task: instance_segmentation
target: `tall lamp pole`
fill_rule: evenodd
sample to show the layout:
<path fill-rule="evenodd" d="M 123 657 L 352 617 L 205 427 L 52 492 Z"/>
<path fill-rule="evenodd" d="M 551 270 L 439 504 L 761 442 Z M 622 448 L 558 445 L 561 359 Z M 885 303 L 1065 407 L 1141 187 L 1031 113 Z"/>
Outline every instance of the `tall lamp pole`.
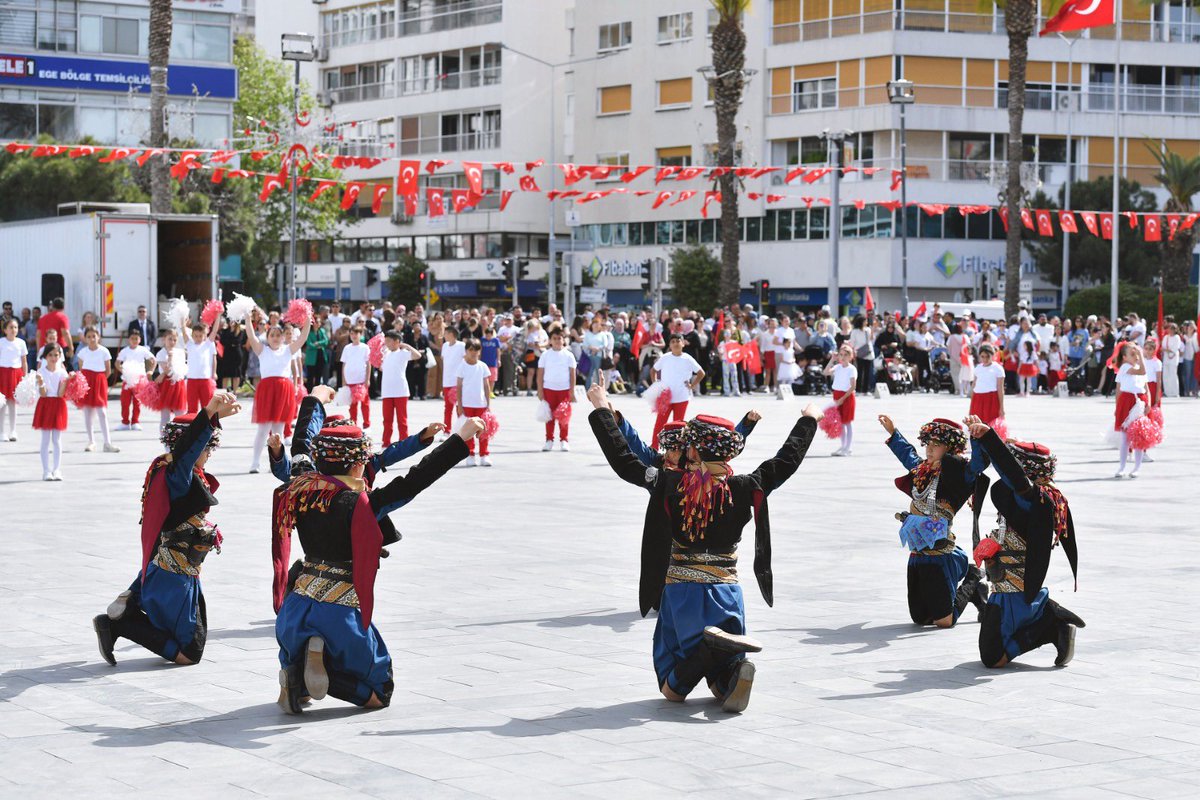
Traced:
<path fill-rule="evenodd" d="M 1071 212 L 1071 191 L 1074 177 L 1073 140 L 1072 122 L 1076 95 L 1072 87 L 1073 75 L 1073 46 L 1078 39 L 1065 37 L 1062 33 L 1058 33 L 1059 38 L 1068 43 L 1068 62 L 1066 124 L 1066 184 L 1064 190 L 1064 209 Z M 1062 266 L 1061 311 L 1065 317 L 1065 308 L 1069 294 L 1071 236 L 1063 230 L 1063 255 Z"/>
<path fill-rule="evenodd" d="M 293 112 L 291 126 L 291 144 L 295 144 L 298 137 L 297 121 L 300 111 L 300 75 L 301 63 L 315 61 L 316 53 L 315 36 L 304 33 L 286 33 L 281 35 L 281 59 L 294 62 Z M 297 248 L 298 208 L 298 189 L 299 169 L 289 147 L 288 164 L 290 187 L 290 225 L 289 256 L 285 278 L 282 284 L 281 306 L 295 296 L 295 272 Z"/>
<path fill-rule="evenodd" d="M 900 168 L 902 177 L 901 186 L 901 258 L 902 302 L 903 313 L 907 316 L 909 304 L 907 210 L 907 171 L 906 166 L 907 146 L 906 123 L 906 106 L 915 102 L 915 88 L 913 82 L 901 78 L 897 80 L 889 81 L 887 85 L 890 104 L 899 105 L 900 125 Z"/>

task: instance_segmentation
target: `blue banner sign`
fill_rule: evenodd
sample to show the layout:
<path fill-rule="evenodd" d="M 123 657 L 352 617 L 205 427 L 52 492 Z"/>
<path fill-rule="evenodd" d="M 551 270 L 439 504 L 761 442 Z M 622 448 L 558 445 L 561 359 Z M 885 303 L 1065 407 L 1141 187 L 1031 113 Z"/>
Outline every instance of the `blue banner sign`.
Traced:
<path fill-rule="evenodd" d="M 0 55 L 0 85 L 46 88 L 50 89 L 124 92 L 131 89 L 148 95 L 151 88 L 148 63 L 36 55 Z M 232 67 L 217 67 L 170 65 L 168 73 L 168 94 L 174 96 L 194 96 L 230 100 L 236 99 L 238 94 L 237 71 Z"/>

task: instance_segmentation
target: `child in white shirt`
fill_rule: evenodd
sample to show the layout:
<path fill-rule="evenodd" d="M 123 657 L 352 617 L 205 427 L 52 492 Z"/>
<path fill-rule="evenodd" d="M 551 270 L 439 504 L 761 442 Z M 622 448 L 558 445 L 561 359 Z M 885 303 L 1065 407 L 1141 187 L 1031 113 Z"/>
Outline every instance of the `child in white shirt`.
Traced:
<path fill-rule="evenodd" d="M 357 425 L 359 410 L 362 414 L 362 429 L 367 430 L 370 426 L 370 402 L 368 392 L 372 367 L 369 361 L 370 351 L 368 346 L 362 343 L 364 328 L 359 324 L 351 329 L 349 343 L 344 346 L 340 358 L 342 374 L 342 385 L 349 388 L 351 395 L 349 414 L 352 421 Z"/>
<path fill-rule="evenodd" d="M 185 345 L 187 357 L 187 378 L 186 383 L 187 413 L 195 413 L 207 406 L 215 391 L 216 346 L 214 341 L 218 332 L 215 324 L 210 332 L 203 323 L 196 323 L 191 326 L 191 338 Z"/>
<path fill-rule="evenodd" d="M 123 379 L 120 397 L 122 423 L 119 430 L 142 430 L 139 423 L 141 406 L 134 391 L 141 379 L 148 377 L 149 371 L 153 369 L 154 357 L 150 350 L 141 343 L 141 332 L 135 329 L 129 332 L 127 345 L 119 352 L 116 360 Z M 124 364 L 130 364 L 127 369 Z"/>
<path fill-rule="evenodd" d="M 459 417 L 481 417 L 489 410 L 492 391 L 491 369 L 480 360 L 482 345 L 478 339 L 470 338 L 464 344 L 464 358 L 457 371 L 456 384 L 456 409 Z M 474 449 L 474 439 L 468 440 L 467 445 L 470 454 L 465 464 L 477 463 L 482 466 L 492 466 L 489 454 L 489 440 L 485 431 L 479 434 L 479 459 L 475 462 Z"/>
<path fill-rule="evenodd" d="M 445 339 L 441 349 L 442 361 L 442 390 L 444 405 L 444 424 L 447 431 L 451 430 L 451 416 L 457 404 L 457 399 L 455 395 L 457 390 L 457 375 L 459 366 L 463 363 L 465 356 L 465 344 L 458 340 L 458 332 L 453 325 L 446 325 L 444 335 Z"/>
<path fill-rule="evenodd" d="M 381 394 L 383 406 L 383 446 L 387 447 L 393 441 L 392 437 L 393 417 L 395 420 L 398 439 L 402 440 L 408 437 L 407 414 L 407 403 L 409 396 L 409 388 L 406 374 L 408 365 L 413 358 L 419 358 L 421 354 L 415 349 L 403 342 L 400 332 L 392 330 L 384 334 L 385 349 L 381 370 Z"/>

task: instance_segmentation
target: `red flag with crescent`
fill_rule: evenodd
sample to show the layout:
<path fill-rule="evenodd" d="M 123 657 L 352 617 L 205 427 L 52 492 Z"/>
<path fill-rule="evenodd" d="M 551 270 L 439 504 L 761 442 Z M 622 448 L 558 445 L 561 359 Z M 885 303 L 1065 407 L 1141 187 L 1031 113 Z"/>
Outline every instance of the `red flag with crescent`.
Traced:
<path fill-rule="evenodd" d="M 373 214 L 379 214 L 381 209 L 383 200 L 386 196 L 390 187 L 386 184 L 376 184 L 373 190 L 373 196 L 371 209 Z"/>
<path fill-rule="evenodd" d="M 345 187 L 340 207 L 343 210 L 349 210 L 355 203 L 364 185 L 360 182 L 352 182 Z"/>
<path fill-rule="evenodd" d="M 412 196 L 416 196 L 418 192 L 419 173 L 421 164 L 419 160 L 401 160 L 399 169 L 397 190 L 399 195 L 406 197 Z"/>
<path fill-rule="evenodd" d="M 1046 22 L 1046 26 L 1039 31 L 1039 36 L 1044 36 L 1051 33 L 1114 25 L 1115 21 L 1115 0 L 1067 0 L 1056 14 Z"/>
<path fill-rule="evenodd" d="M 1073 212 L 1066 210 L 1059 211 L 1059 223 L 1064 233 L 1077 234 L 1078 230 L 1077 224 Z"/>
<path fill-rule="evenodd" d="M 442 216 L 445 212 L 443 190 L 442 188 L 427 188 L 427 214 L 430 218 Z"/>
<path fill-rule="evenodd" d="M 1096 236 L 1100 235 L 1098 227 L 1097 218 L 1095 212 L 1085 211 L 1079 213 L 1083 220 L 1085 226 L 1092 235 Z"/>
<path fill-rule="evenodd" d="M 463 171 L 468 183 L 468 187 L 474 194 L 483 194 L 482 177 L 482 165 L 477 162 L 462 162 Z"/>
<path fill-rule="evenodd" d="M 1112 214 L 1099 214 L 1102 234 L 1102 238 L 1106 240 L 1111 240 L 1113 236 L 1113 223 Z"/>
<path fill-rule="evenodd" d="M 1158 215 L 1150 214 L 1146 216 L 1144 226 L 1144 240 L 1150 242 L 1157 242 L 1161 241 L 1161 221 Z"/>
<path fill-rule="evenodd" d="M 530 192 L 539 192 L 541 191 L 532 175 L 525 175 L 520 177 L 519 182 L 519 187 L 521 191 Z"/>

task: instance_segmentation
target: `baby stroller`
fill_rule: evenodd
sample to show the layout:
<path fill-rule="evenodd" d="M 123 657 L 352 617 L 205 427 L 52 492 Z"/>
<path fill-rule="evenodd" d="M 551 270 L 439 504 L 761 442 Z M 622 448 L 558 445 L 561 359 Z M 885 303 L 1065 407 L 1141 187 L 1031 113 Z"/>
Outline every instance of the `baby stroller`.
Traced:
<path fill-rule="evenodd" d="M 1074 395 L 1082 395 L 1091 396 L 1094 390 L 1087 379 L 1087 371 L 1088 359 L 1084 358 L 1077 367 L 1067 369 L 1066 380 L 1069 394 Z"/>
<path fill-rule="evenodd" d="M 823 373 L 823 367 L 827 357 L 819 345 L 808 345 L 803 352 L 799 360 L 806 362 L 800 369 L 800 374 L 792 384 L 793 394 L 798 395 L 818 396 L 826 394 L 829 387 L 827 378 Z"/>
<path fill-rule="evenodd" d="M 951 375 L 949 354 L 946 348 L 935 348 L 930 352 L 931 360 L 929 386 L 934 393 L 945 391 L 953 393 L 953 381 Z"/>
<path fill-rule="evenodd" d="M 887 345 L 880 351 L 884 364 L 884 375 L 890 394 L 903 394 L 912 392 L 913 383 L 911 376 L 911 366 L 902 358 L 898 345 Z"/>

